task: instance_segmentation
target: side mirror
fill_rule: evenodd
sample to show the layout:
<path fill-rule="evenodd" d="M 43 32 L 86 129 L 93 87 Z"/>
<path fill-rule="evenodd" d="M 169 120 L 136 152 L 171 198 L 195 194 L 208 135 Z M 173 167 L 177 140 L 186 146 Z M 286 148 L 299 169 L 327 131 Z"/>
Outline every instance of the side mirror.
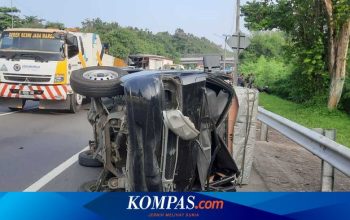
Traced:
<path fill-rule="evenodd" d="M 109 54 L 109 49 L 110 47 L 108 43 L 103 43 L 103 47 L 101 53 L 101 60 L 104 53 L 106 54 Z"/>
<path fill-rule="evenodd" d="M 79 48 L 75 45 L 69 45 L 68 48 L 68 58 L 70 58 L 76 56 L 79 52 Z"/>
<path fill-rule="evenodd" d="M 103 43 L 103 48 L 108 50 L 110 47 L 109 43 Z"/>
<path fill-rule="evenodd" d="M 74 45 L 78 42 L 76 42 L 76 37 L 73 35 L 69 33 L 67 34 L 66 35 L 66 43 L 70 45 Z"/>

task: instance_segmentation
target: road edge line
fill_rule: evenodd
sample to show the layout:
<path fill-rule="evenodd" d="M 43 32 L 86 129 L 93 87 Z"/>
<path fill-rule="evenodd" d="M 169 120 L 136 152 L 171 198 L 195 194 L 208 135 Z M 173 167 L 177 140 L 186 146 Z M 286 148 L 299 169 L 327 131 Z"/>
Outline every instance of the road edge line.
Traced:
<path fill-rule="evenodd" d="M 17 110 L 19 111 L 14 111 L 1 114 L 0 113 L 0 117 L 3 116 L 14 114 L 22 111 L 23 110 Z"/>
<path fill-rule="evenodd" d="M 78 161 L 78 157 L 80 153 L 84 151 L 89 149 L 89 146 L 87 146 L 62 163 L 45 175 L 28 187 L 22 192 L 36 192 L 38 191 L 47 184 L 51 181 L 68 168 L 76 162 Z"/>
<path fill-rule="evenodd" d="M 24 112 L 28 110 L 33 110 L 38 108 L 36 107 L 31 107 L 33 108 L 25 109 L 24 109 L 13 111 L 0 114 L 0 118 L 2 116 L 10 115 L 21 112 Z"/>

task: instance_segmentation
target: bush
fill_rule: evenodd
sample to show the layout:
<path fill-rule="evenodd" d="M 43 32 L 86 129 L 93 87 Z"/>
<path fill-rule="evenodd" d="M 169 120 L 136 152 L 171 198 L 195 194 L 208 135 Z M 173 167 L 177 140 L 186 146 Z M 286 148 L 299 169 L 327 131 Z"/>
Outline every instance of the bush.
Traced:
<path fill-rule="evenodd" d="M 257 32 L 253 33 L 251 40 L 251 45 L 240 54 L 241 62 L 239 71 L 245 75 L 252 73 L 255 75 L 255 86 L 260 87 L 269 86 L 269 92 L 284 99 L 287 99 L 297 103 L 303 103 L 304 106 L 318 106 L 326 107 L 327 105 L 330 81 L 329 75 L 326 71 L 325 65 L 322 55 L 324 52 L 324 46 L 321 40 L 311 48 L 308 49 L 296 47 L 286 35 L 282 32 Z M 347 75 L 341 99 L 338 108 L 350 114 L 350 81 L 349 77 L 350 69 L 350 51 L 349 49 L 347 68 Z"/>
<path fill-rule="evenodd" d="M 255 76 L 255 86 L 260 87 L 268 86 L 271 89 L 276 88 L 276 83 L 282 79 L 286 79 L 291 73 L 291 66 L 286 66 L 283 62 L 273 58 L 269 59 L 266 59 L 265 56 L 260 56 L 256 62 L 252 61 L 247 61 L 243 63 L 240 67 L 240 72 L 245 76 L 251 73 Z"/>

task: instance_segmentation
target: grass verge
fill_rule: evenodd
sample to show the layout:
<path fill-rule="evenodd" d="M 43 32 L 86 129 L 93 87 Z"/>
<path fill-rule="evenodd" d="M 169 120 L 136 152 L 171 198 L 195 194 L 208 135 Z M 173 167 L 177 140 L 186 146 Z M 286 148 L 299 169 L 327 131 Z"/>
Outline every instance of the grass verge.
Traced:
<path fill-rule="evenodd" d="M 337 110 L 330 112 L 326 107 L 312 106 L 306 106 L 288 101 L 282 99 L 276 96 L 265 94 L 267 93 L 260 93 L 259 105 L 264 107 L 266 109 L 282 116 L 290 120 L 309 128 L 325 128 L 331 129 L 335 128 L 337 130 L 337 134 L 336 141 L 341 144 L 350 147 L 350 116 L 345 113 L 341 112 Z"/>

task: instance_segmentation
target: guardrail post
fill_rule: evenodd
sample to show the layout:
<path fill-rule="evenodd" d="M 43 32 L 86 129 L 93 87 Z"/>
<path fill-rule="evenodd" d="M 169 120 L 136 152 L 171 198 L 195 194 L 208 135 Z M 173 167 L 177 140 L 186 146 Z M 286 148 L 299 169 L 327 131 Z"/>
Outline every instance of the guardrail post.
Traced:
<path fill-rule="evenodd" d="M 260 141 L 267 141 L 268 137 L 268 127 L 265 123 L 261 122 L 260 137 Z"/>
<path fill-rule="evenodd" d="M 281 116 L 271 112 L 259 107 L 257 119 L 262 122 L 266 124 L 267 126 L 276 130 L 283 135 L 292 140 L 296 143 L 300 145 L 313 154 L 324 160 L 336 169 L 340 171 L 349 177 L 350 177 L 350 149 L 347 147 L 319 133 L 287 119 Z"/>
<path fill-rule="evenodd" d="M 263 122 L 261 122 L 260 133 L 260 141 L 267 141 L 267 135 L 269 132 L 269 127 Z M 264 106 L 259 106 L 260 108 L 264 108 Z"/>
<path fill-rule="evenodd" d="M 330 164 L 323 160 L 322 161 L 322 176 L 321 191 L 324 192 L 332 192 L 334 188 L 334 167 L 330 165 Z M 324 131 L 324 135 L 332 140 L 336 141 L 336 130 L 334 129 L 327 129 L 325 130 Z"/>
<path fill-rule="evenodd" d="M 321 182 L 322 180 L 321 187 L 321 191 L 324 192 L 332 192 L 334 187 L 334 167 L 333 167 L 328 163 L 326 161 L 322 160 L 322 177 Z"/>
<path fill-rule="evenodd" d="M 334 167 L 330 165 L 330 164 L 323 160 L 321 162 L 321 191 L 324 192 L 332 192 L 334 188 Z M 327 137 L 332 140 L 335 140 L 336 138 L 336 130 L 334 129 L 328 129 L 316 128 L 312 130 L 314 130 L 319 133 Z"/>
<path fill-rule="evenodd" d="M 262 122 L 261 121 L 260 136 L 260 141 L 267 141 L 268 139 L 268 128 L 267 124 L 266 124 Z M 262 106 L 260 106 L 260 108 L 265 108 Z"/>

